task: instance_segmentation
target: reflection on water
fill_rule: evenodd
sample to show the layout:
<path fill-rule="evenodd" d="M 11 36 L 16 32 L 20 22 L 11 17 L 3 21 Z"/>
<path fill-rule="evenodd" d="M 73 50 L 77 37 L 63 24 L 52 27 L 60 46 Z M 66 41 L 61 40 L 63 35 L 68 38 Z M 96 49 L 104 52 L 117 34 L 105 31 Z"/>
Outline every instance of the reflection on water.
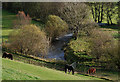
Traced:
<path fill-rule="evenodd" d="M 70 34 L 68 34 L 62 37 L 57 38 L 57 41 L 53 43 L 50 49 L 49 48 L 48 58 L 53 59 L 60 60 L 64 60 L 64 51 L 62 49 L 63 45 L 69 42 L 69 41 L 73 35 L 72 33 Z"/>

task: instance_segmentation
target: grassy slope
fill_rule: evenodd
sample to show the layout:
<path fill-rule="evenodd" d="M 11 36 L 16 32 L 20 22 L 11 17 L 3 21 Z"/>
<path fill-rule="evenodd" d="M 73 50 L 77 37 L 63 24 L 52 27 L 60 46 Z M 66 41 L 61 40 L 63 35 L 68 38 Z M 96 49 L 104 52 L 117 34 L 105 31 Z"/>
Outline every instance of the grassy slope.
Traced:
<path fill-rule="evenodd" d="M 13 24 L 13 20 L 15 20 L 16 16 L 15 14 L 4 10 L 2 10 L 2 27 L 7 28 L 12 28 L 13 26 L 12 22 Z"/>
<path fill-rule="evenodd" d="M 75 76 L 67 74 L 66 74 L 60 71 L 55 70 L 46 68 L 47 67 L 41 67 L 29 64 L 21 63 L 23 62 L 12 61 L 8 59 L 2 59 L 2 69 L 3 67 L 2 73 L 3 71 L 2 75 L 2 79 L 5 80 L 102 80 L 97 78 L 91 77 L 80 75 L 79 77 L 74 75 Z"/>
<path fill-rule="evenodd" d="M 13 22 L 16 18 L 16 14 L 9 12 L 5 10 L 2 10 L 2 35 L 3 41 L 8 41 L 9 33 L 13 31 L 12 26 L 13 28 Z M 39 22 L 33 21 L 33 19 L 31 23 L 34 24 L 38 25 L 42 27 L 44 26 Z"/>
<path fill-rule="evenodd" d="M 88 39 L 84 37 L 80 38 L 76 39 L 78 40 L 71 40 L 69 44 L 70 48 L 74 51 L 74 54 L 78 55 L 77 54 L 76 52 L 81 51 L 85 51 L 83 50 L 88 51 L 89 51 L 89 46 L 88 48 L 89 44 L 87 40 L 88 40 Z M 110 70 L 106 70 L 99 68 L 96 67 L 97 71 L 98 72 L 94 75 L 97 76 L 107 78 L 113 80 L 117 80 L 118 78 L 118 71 L 112 70 L 114 71 Z M 109 27 L 108 25 L 108 28 L 100 28 L 100 32 L 101 31 L 105 32 L 113 36 L 116 43 L 118 43 L 119 38 L 117 37 L 120 37 L 120 34 L 118 33 L 119 29 L 112 29 L 115 27 L 111 28 L 111 26 Z M 82 61 L 83 64 L 82 65 L 85 65 L 94 66 L 92 67 L 96 66 L 100 66 L 102 65 L 94 62 L 88 62 L 90 61 L 86 62 L 83 63 Z M 82 73 L 87 73 L 86 72 L 87 71 L 86 67 L 79 66 L 81 67 L 79 69 L 83 70 Z M 85 72 L 83 71 L 85 70 Z"/>

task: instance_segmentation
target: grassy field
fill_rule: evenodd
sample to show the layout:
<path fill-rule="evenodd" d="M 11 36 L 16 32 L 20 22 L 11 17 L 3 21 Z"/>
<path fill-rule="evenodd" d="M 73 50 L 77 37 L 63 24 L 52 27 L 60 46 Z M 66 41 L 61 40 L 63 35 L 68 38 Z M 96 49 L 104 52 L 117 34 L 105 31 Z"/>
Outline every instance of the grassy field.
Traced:
<path fill-rule="evenodd" d="M 55 79 L 52 76 L 48 75 L 48 78 L 45 78 L 45 74 L 47 73 L 41 73 L 40 74 L 36 72 L 34 73 L 31 72 L 34 67 L 38 68 L 37 69 L 36 71 L 40 72 L 38 70 L 42 69 L 42 67 L 35 66 L 22 63 L 21 64 L 20 62 L 21 68 L 19 65 L 18 67 L 20 68 L 16 68 L 17 66 L 14 67 L 14 65 L 19 63 L 19 62 L 12 61 L 4 59 L 3 60 L 3 79 L 7 79 L 5 78 L 9 79 Z M 13 26 L 13 20 L 14 20 L 16 15 L 13 13 L 11 13 L 7 11 L 3 10 L 2 27 L 3 27 L 2 30 L 2 35 L 3 41 L 7 41 L 9 37 L 10 32 L 14 31 L 13 30 L 12 28 Z M 96 76 L 99 76 L 109 78 L 115 80 L 113 79 L 117 79 L 118 73 L 116 72 L 111 72 L 103 70 L 101 70 L 97 69 L 97 73 Z M 100 29 L 103 31 L 104 31 L 108 32 L 114 36 L 117 37 L 119 37 L 118 30 L 118 26 L 116 30 L 116 25 L 115 27 L 111 26 L 105 26 Z M 92 77 L 93 78 L 89 77 L 85 78 L 85 76 L 80 74 L 75 74 L 78 76 L 80 76 L 80 78 L 76 77 L 76 79 L 86 79 L 84 80 L 95 79 Z M 30 58 L 29 60 L 29 57 L 27 61 L 26 58 L 22 57 L 23 58 L 16 57 L 16 60 L 24 62 L 29 62 Z M 31 70 L 27 71 L 27 70 L 22 69 L 22 64 L 23 66 L 24 67 L 24 65 L 28 66 L 28 67 L 25 68 L 25 69 L 29 68 L 29 66 L 31 66 Z M 42 25 L 39 22 L 33 21 L 32 22 L 33 24 Z M 80 43 L 79 42 L 78 40 L 79 45 L 80 44 L 82 44 L 83 44 L 83 43 L 87 45 L 87 43 L 84 43 L 84 39 L 82 40 L 80 40 L 82 42 Z M 77 52 L 79 48 L 78 48 L 79 46 L 71 46 L 74 47 L 74 48 Z M 67 79 L 63 77 L 60 77 L 62 78 L 57 77 L 56 76 L 57 81 L 59 79 Z M 68 79 L 72 79 L 74 78 L 70 78 L 69 75 L 67 81 Z M 63 74 L 63 76 L 64 76 L 63 72 L 57 71 Z M 84 46 L 82 46 L 81 47 L 84 51 L 83 47 L 84 49 Z M 41 78 L 42 74 L 43 74 L 44 77 Z M 86 49 L 87 47 L 87 46 L 85 47 Z M 35 59 L 34 61 L 36 62 Z M 39 62 L 38 60 L 37 63 Z M 16 77 L 11 77 L 14 76 Z M 75 41 L 74 43 L 76 43 Z M 58 67 L 60 67 L 59 65 Z M 57 69 L 56 67 L 55 69 Z M 59 74 L 58 76 L 60 76 Z M 72 76 L 71 74 L 70 76 Z M 84 78 L 81 78 L 82 77 Z"/>
<path fill-rule="evenodd" d="M 3 42 L 6 41 L 8 41 L 8 39 L 10 32 L 14 31 L 13 30 L 13 25 L 14 27 L 13 22 L 16 18 L 16 14 L 10 12 L 5 10 L 2 10 L 2 36 Z M 31 23 L 33 24 L 37 24 L 36 25 L 41 27 L 41 29 L 44 25 L 39 22 L 33 21 L 32 19 Z"/>
<path fill-rule="evenodd" d="M 16 15 L 13 13 L 3 10 L 2 11 L 2 27 L 4 28 L 8 28 L 9 29 L 13 27 L 13 22 L 16 18 Z"/>
<path fill-rule="evenodd" d="M 8 41 L 9 35 L 13 30 L 14 29 L 9 29 L 3 28 L 2 31 L 2 36 L 3 42 Z"/>
<path fill-rule="evenodd" d="M 13 53 L 14 57 L 14 61 L 19 61 L 25 63 L 32 64 L 36 66 L 42 67 L 46 67 L 50 69 L 53 69 L 60 70 L 62 73 L 64 69 L 64 62 L 60 62 L 60 61 L 57 62 L 53 61 L 49 62 L 44 60 L 31 58 L 30 57 L 26 57 L 22 55 L 18 54 L 20 55 L 14 54 Z M 98 78 L 102 78 L 112 80 L 118 80 L 118 74 L 119 74 L 117 70 L 116 71 L 114 70 L 105 69 L 103 68 L 104 69 L 94 67 L 98 70 L 97 71 L 96 74 L 92 75 L 90 75 L 86 74 L 86 73 L 88 69 L 87 65 L 86 67 L 87 64 L 83 63 L 81 65 L 77 65 L 77 67 L 80 66 L 79 69 L 75 69 L 75 75 L 78 76 L 82 76 L 80 75 L 86 76 L 93 77 L 93 76 Z M 93 66 L 93 63 L 90 64 Z M 90 65 L 89 63 L 88 65 Z"/>
<path fill-rule="evenodd" d="M 27 64 L 20 62 L 16 61 L 12 61 L 8 59 L 2 59 L 2 69 L 3 67 L 2 72 L 2 79 L 5 80 L 103 80 L 98 78 L 92 77 L 90 77 L 82 75 L 77 76 L 68 74 L 66 74 L 63 72 L 51 69 L 45 68 L 47 67 L 42 67 L 33 65 Z"/>

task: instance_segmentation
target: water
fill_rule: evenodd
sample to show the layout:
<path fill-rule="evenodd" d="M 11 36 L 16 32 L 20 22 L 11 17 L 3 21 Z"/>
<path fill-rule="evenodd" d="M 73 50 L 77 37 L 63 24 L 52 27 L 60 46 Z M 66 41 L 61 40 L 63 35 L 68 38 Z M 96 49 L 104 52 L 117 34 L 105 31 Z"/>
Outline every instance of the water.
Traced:
<path fill-rule="evenodd" d="M 65 44 L 68 43 L 71 38 L 72 38 L 73 34 L 72 33 L 70 34 L 65 35 L 62 37 L 57 38 L 57 41 L 52 44 L 52 46 L 49 50 L 49 52 L 47 58 L 52 59 L 61 60 L 65 60 L 64 57 L 64 51 L 62 49 Z"/>

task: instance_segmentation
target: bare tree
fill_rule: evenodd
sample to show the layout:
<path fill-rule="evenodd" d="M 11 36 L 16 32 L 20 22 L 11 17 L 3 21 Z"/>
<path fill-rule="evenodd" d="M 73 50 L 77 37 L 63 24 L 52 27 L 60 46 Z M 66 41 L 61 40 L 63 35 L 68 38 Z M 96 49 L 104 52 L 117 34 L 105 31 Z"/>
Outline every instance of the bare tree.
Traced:
<path fill-rule="evenodd" d="M 86 4 L 84 3 L 64 3 L 60 9 L 59 10 L 60 14 L 61 12 L 61 18 L 65 20 L 69 25 L 69 27 L 74 28 L 78 28 L 76 27 L 83 28 L 81 26 L 85 19 L 88 18 L 89 14 L 89 10 Z"/>

